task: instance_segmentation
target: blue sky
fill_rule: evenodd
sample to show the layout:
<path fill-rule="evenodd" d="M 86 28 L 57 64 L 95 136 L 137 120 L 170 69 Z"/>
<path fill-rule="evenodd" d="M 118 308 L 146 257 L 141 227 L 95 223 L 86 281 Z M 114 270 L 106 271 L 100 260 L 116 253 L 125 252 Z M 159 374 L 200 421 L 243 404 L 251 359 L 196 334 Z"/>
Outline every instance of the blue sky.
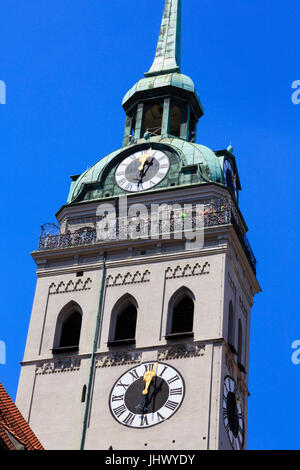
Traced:
<path fill-rule="evenodd" d="M 7 365 L 0 365 L 0 379 L 11 395 L 15 397 L 35 288 L 35 265 L 29 253 L 37 247 L 40 225 L 46 222 L 55 222 L 55 213 L 66 201 L 71 175 L 81 173 L 99 159 L 121 146 L 124 123 L 124 112 L 121 106 L 122 96 L 152 65 L 164 0 L 2 0 L 0 6 L 0 41 L 1 45 L 0 80 L 5 81 L 7 88 L 7 105 L 0 105 L 1 143 L 1 219 L 2 301 L 0 339 L 7 344 Z M 292 103 L 292 82 L 300 78 L 298 46 L 300 5 L 297 0 L 287 2 L 272 0 L 183 0 L 182 37 L 182 71 L 193 78 L 205 110 L 205 116 L 199 121 L 197 142 L 216 150 L 224 148 L 232 142 L 237 161 L 242 186 L 240 206 L 249 228 L 249 238 L 258 261 L 258 276 L 263 292 L 256 297 L 252 315 L 250 357 L 248 449 L 299 449 L 298 424 L 300 419 L 299 390 L 300 365 L 291 364 L 292 342 L 300 338 L 299 296 L 298 190 L 299 186 L 300 106 Z"/>

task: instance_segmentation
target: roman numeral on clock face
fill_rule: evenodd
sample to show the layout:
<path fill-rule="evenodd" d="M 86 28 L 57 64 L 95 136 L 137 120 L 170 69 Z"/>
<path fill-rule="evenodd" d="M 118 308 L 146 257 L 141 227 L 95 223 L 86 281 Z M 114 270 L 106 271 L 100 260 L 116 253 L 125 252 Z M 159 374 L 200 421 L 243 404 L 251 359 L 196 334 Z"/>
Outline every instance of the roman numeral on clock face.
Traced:
<path fill-rule="evenodd" d="M 129 426 L 131 426 L 134 420 L 136 415 L 132 414 L 134 413 L 129 413 L 125 419 L 124 418 L 123 423 Z"/>
<path fill-rule="evenodd" d="M 168 384 L 171 384 L 176 381 L 180 379 L 181 378 L 177 375 L 175 375 L 175 376 L 168 380 Z"/>
<path fill-rule="evenodd" d="M 113 410 L 114 414 L 119 418 L 127 409 L 125 405 L 124 404 L 118 407 Z"/>
<path fill-rule="evenodd" d="M 151 364 L 144 364 L 145 370 L 145 372 L 152 371 L 154 369 L 154 365 L 156 364 L 152 363 L 149 363 Z"/>
<path fill-rule="evenodd" d="M 132 376 L 133 380 L 137 380 L 139 377 L 138 373 L 137 372 L 135 368 L 133 371 L 130 371 L 130 375 Z"/>
<path fill-rule="evenodd" d="M 123 178 L 119 180 L 118 179 L 118 184 L 121 186 L 125 185 L 123 184 L 126 183 L 127 179 L 126 181 L 126 178 Z"/>
<path fill-rule="evenodd" d="M 168 400 L 164 406 L 164 407 L 169 409 L 173 411 L 177 408 L 178 404 L 179 403 L 169 400 Z"/>
<path fill-rule="evenodd" d="M 157 412 L 156 416 L 157 420 L 157 422 L 164 421 L 165 419 L 165 418 L 161 413 Z"/>
<path fill-rule="evenodd" d="M 175 395 L 182 395 L 183 391 L 182 387 L 178 388 L 175 388 L 170 390 L 170 396 Z"/>
<path fill-rule="evenodd" d="M 125 190 L 130 191 L 131 191 L 131 190 L 133 186 L 133 184 L 129 183 L 127 183 L 125 187 Z"/>
<path fill-rule="evenodd" d="M 140 426 L 147 426 L 149 425 L 147 415 L 141 415 L 140 418 Z"/>
<path fill-rule="evenodd" d="M 123 401 L 124 399 L 124 394 L 122 395 L 113 395 L 112 398 L 112 402 L 117 401 Z"/>
<path fill-rule="evenodd" d="M 167 369 L 167 366 L 164 366 L 163 370 L 159 373 L 159 375 L 161 378 Z"/>
<path fill-rule="evenodd" d="M 117 387 L 122 387 L 126 390 L 129 386 L 129 384 L 124 384 L 120 381 L 117 385 Z"/>

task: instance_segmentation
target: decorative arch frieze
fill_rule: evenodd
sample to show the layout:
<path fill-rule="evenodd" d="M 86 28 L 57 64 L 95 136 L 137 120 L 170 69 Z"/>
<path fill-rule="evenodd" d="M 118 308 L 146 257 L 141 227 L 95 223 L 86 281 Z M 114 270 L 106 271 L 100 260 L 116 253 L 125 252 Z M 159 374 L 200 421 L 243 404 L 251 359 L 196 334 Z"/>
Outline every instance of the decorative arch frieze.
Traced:
<path fill-rule="evenodd" d="M 188 264 L 183 266 L 179 266 L 179 265 L 174 268 L 168 267 L 165 272 L 166 278 L 167 279 L 185 278 L 186 277 L 206 275 L 210 273 L 210 265 L 207 261 L 202 265 L 201 266 L 198 262 L 194 265 Z"/>
<path fill-rule="evenodd" d="M 58 294 L 74 292 L 81 291 L 85 291 L 90 290 L 92 285 L 92 281 L 90 277 L 85 280 L 80 279 L 75 282 L 71 280 L 67 282 L 65 282 L 61 281 L 61 282 L 57 284 L 53 282 L 51 284 L 49 288 L 49 294 Z"/>
<path fill-rule="evenodd" d="M 111 274 L 107 276 L 107 287 L 111 287 L 123 285 L 137 284 L 142 283 L 150 282 L 150 272 L 147 268 L 147 270 L 143 272 L 137 271 L 133 273 L 128 272 L 124 274 L 119 273 L 115 276 L 111 275 Z"/>

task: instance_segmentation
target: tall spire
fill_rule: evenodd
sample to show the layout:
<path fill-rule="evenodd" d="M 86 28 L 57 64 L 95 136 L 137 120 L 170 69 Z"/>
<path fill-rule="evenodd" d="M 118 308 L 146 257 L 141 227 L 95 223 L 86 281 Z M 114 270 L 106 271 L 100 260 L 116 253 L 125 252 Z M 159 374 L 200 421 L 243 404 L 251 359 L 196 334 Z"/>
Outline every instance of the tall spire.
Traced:
<path fill-rule="evenodd" d="M 181 51 L 181 0 L 165 0 L 165 6 L 159 36 L 155 57 L 153 64 L 150 69 L 145 75 L 146 77 L 176 72 L 180 73 Z"/>

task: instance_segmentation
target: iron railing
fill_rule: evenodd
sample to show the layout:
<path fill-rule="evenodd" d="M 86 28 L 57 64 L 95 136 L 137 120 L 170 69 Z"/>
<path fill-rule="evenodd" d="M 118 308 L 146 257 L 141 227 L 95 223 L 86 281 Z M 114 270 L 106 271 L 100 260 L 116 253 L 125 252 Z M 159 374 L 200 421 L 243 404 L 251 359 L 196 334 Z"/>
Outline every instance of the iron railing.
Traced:
<path fill-rule="evenodd" d="M 66 233 L 59 233 L 59 227 L 55 233 L 48 231 L 46 226 L 42 226 L 42 231 L 39 239 L 38 250 L 50 250 L 62 248 L 90 245 L 111 241 L 111 242 L 123 240 L 154 238 L 152 239 L 177 238 L 183 238 L 188 229 L 195 231 L 202 228 L 232 224 L 239 239 L 245 253 L 255 273 L 257 263 L 244 229 L 236 210 L 233 206 L 226 203 L 218 204 L 213 204 L 205 205 L 202 213 L 184 213 L 183 210 L 175 212 L 161 212 L 157 218 L 154 216 L 144 218 L 140 217 L 135 217 L 119 218 L 108 220 L 102 219 L 101 224 L 101 229 L 97 228 L 95 222 L 93 227 L 84 227 L 74 232 L 67 230 Z M 187 224 L 188 216 L 190 216 L 190 225 Z"/>

